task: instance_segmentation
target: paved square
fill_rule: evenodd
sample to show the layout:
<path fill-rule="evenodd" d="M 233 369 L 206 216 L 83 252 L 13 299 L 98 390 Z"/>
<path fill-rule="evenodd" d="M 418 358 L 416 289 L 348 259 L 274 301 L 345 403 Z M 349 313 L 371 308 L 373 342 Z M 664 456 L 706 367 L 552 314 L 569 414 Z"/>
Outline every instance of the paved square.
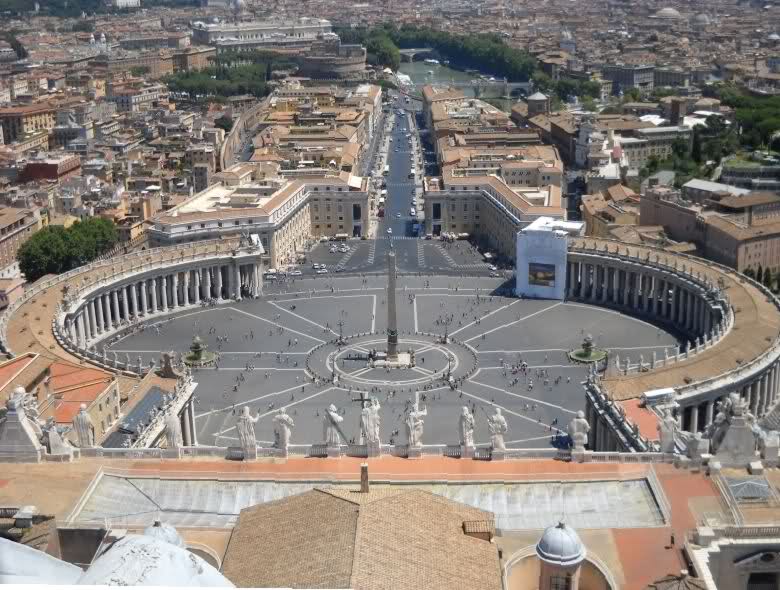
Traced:
<path fill-rule="evenodd" d="M 284 406 L 295 422 L 291 443 L 305 445 L 323 441 L 323 409 L 334 403 L 343 415 L 345 436 L 358 440 L 361 389 L 381 402 L 381 441 L 404 444 L 404 412 L 419 390 L 421 404 L 427 408 L 423 439 L 425 445 L 458 444 L 458 416 L 465 405 L 476 415 L 476 444 L 489 444 L 487 416 L 495 405 L 502 408 L 509 426 L 507 445 L 511 448 L 541 448 L 565 442 L 554 437 L 562 433 L 577 410 L 585 408 L 582 385 L 587 368 L 569 362 L 566 352 L 579 346 L 585 334 L 592 334 L 597 346 L 637 359 L 641 356 L 646 359 L 676 345 L 676 339 L 657 327 L 608 309 L 556 301 L 516 299 L 493 294 L 502 283 L 500 278 L 408 275 L 399 277 L 397 300 L 399 349 L 417 340 L 417 367 L 409 369 L 372 369 L 347 349 L 336 355 L 345 383 L 312 382 L 318 370 L 329 372 L 334 368 L 323 351 L 342 334 L 346 337 L 367 338 L 381 346 L 387 326 L 386 278 L 382 276 L 332 275 L 302 278 L 279 284 L 267 284 L 263 298 L 186 311 L 159 322 L 144 325 L 135 333 L 109 345 L 107 349 L 149 362 L 168 349 L 184 353 L 197 333 L 210 350 L 220 353 L 218 366 L 195 370 L 198 444 L 236 446 L 235 418 L 244 404 L 261 417 L 256 426 L 258 444 L 269 445 L 273 442 L 273 414 Z M 474 368 L 454 390 L 443 378 L 450 362 L 454 374 Z M 433 344 L 446 330 L 453 339 L 449 353 Z M 409 240 L 409 244 L 423 244 L 427 258 L 430 242 Z M 352 243 L 354 248 L 370 248 L 372 243 Z M 523 362 L 528 366 L 523 372 L 516 367 Z"/>

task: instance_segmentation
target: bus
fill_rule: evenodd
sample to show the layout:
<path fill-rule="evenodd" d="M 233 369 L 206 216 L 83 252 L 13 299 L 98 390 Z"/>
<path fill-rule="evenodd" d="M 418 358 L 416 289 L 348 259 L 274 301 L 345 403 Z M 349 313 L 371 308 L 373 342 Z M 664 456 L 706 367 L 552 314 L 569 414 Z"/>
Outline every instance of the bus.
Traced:
<path fill-rule="evenodd" d="M 349 237 L 349 235 L 345 233 L 336 233 L 334 237 L 335 241 L 347 241 Z"/>
<path fill-rule="evenodd" d="M 390 168 L 389 165 L 385 165 L 383 173 L 384 176 L 387 176 L 389 173 Z"/>

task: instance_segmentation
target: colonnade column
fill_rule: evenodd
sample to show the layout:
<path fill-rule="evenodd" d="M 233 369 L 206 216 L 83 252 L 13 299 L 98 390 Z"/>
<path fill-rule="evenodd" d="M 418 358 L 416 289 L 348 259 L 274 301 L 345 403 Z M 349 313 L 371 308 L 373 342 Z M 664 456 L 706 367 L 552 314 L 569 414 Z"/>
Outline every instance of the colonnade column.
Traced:
<path fill-rule="evenodd" d="M 120 316 L 119 310 L 118 291 L 114 289 L 111 293 L 112 312 L 113 322 L 115 326 L 119 324 Z"/>
<path fill-rule="evenodd" d="M 199 304 L 201 300 L 201 275 L 202 269 L 195 269 L 193 276 L 193 295 L 195 304 Z"/>
<path fill-rule="evenodd" d="M 130 287 L 132 310 L 133 316 L 137 318 L 140 315 L 138 305 L 138 298 L 137 293 L 138 283 L 133 283 Z"/>
<path fill-rule="evenodd" d="M 90 326 L 90 338 L 93 338 L 97 336 L 99 332 L 96 320 L 95 303 L 93 299 L 88 302 L 88 311 Z"/>
<path fill-rule="evenodd" d="M 705 419 L 706 425 L 712 424 L 714 413 L 714 404 L 715 404 L 714 400 L 710 400 L 706 402 L 706 408 Z"/>
<path fill-rule="evenodd" d="M 178 305 L 178 272 L 174 272 L 171 276 L 171 298 L 169 304 L 169 309 L 175 309 Z"/>
<path fill-rule="evenodd" d="M 690 428 L 690 432 L 694 433 L 698 432 L 698 428 L 699 410 L 698 405 L 692 405 L 690 413 L 690 422 L 691 426 Z"/>
<path fill-rule="evenodd" d="M 157 279 L 152 277 L 151 282 L 151 313 L 156 313 L 158 310 L 157 287 Z"/>
<path fill-rule="evenodd" d="M 210 268 L 204 269 L 205 275 L 204 274 L 205 284 L 205 293 L 208 298 L 213 298 L 212 287 L 212 272 Z"/>
<path fill-rule="evenodd" d="M 122 292 L 122 308 L 124 315 L 124 320 L 129 320 L 130 317 L 129 312 L 129 305 L 128 286 L 124 286 L 121 288 Z"/>
<path fill-rule="evenodd" d="M 188 306 L 190 302 L 190 270 L 185 270 L 183 276 L 183 290 L 182 288 L 183 297 L 182 298 L 184 306 Z"/>
<path fill-rule="evenodd" d="M 105 329 L 105 326 L 103 314 L 103 302 L 102 297 L 103 296 L 99 295 L 93 300 L 95 309 L 98 328 L 98 334 L 102 333 Z"/>
<path fill-rule="evenodd" d="M 162 312 L 167 312 L 168 308 L 167 280 L 166 274 L 160 277 L 160 307 Z"/>
<path fill-rule="evenodd" d="M 222 274 L 222 270 L 221 266 L 215 267 L 216 277 L 215 275 L 216 283 L 216 288 L 217 296 L 216 294 L 217 299 L 222 299 L 222 289 L 223 285 Z"/>
<path fill-rule="evenodd" d="M 145 316 L 148 312 L 148 284 L 146 279 L 141 281 L 140 292 L 140 297 L 141 313 Z"/>
<path fill-rule="evenodd" d="M 191 436 L 191 446 L 198 446 L 197 433 L 195 425 L 195 418 L 194 405 L 191 400 L 187 405 L 187 414 L 188 420 L 190 424 Z"/>
<path fill-rule="evenodd" d="M 109 293 L 104 293 L 102 296 L 102 304 L 105 314 L 105 329 L 110 330 L 112 325 L 111 308 L 110 297 Z"/>

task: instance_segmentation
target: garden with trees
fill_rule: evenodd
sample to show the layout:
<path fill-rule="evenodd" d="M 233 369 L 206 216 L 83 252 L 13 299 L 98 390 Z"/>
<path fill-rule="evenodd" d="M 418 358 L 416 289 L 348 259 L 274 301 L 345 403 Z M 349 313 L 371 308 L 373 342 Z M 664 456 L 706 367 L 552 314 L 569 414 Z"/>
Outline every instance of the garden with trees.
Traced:
<path fill-rule="evenodd" d="M 88 263 L 113 248 L 119 239 L 113 222 L 100 218 L 94 217 L 83 221 L 77 222 L 68 228 L 61 226 L 49 226 L 37 232 L 18 249 L 17 256 L 21 271 L 29 282 L 33 282 L 47 274 L 59 274 Z"/>

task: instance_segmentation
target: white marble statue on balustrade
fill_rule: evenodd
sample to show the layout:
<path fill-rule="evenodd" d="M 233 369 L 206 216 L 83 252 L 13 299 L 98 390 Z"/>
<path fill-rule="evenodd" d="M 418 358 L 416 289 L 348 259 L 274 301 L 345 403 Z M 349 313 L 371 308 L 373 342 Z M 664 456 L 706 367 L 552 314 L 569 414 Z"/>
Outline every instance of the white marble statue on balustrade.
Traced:
<path fill-rule="evenodd" d="M 183 446 L 183 437 L 181 427 L 181 422 L 177 412 L 173 408 L 169 408 L 165 415 L 164 421 L 165 433 L 167 444 L 167 448 L 172 449 L 177 449 Z"/>
<path fill-rule="evenodd" d="M 381 422 L 380 411 L 381 407 L 377 398 L 372 397 L 370 402 L 363 407 L 361 411 L 360 433 L 361 443 L 372 446 L 380 445 L 380 426 Z"/>
<path fill-rule="evenodd" d="M 657 426 L 657 430 L 659 434 L 660 450 L 664 453 L 675 453 L 675 443 L 677 431 L 679 430 L 679 423 L 674 417 L 671 410 L 668 408 L 663 409 L 663 415 Z"/>
<path fill-rule="evenodd" d="M 43 429 L 44 436 L 43 437 L 45 446 L 47 447 L 47 450 L 50 455 L 71 455 L 73 451 L 73 447 L 65 440 L 62 437 L 54 418 L 50 418 L 47 422 Z"/>
<path fill-rule="evenodd" d="M 287 413 L 285 408 L 280 408 L 273 420 L 275 425 L 274 425 L 275 447 L 287 453 L 291 437 L 292 428 L 294 427 L 294 421 Z"/>
<path fill-rule="evenodd" d="M 259 414 L 253 417 L 248 406 L 243 406 L 242 412 L 237 421 L 236 427 L 239 439 L 240 445 L 244 454 L 245 459 L 257 458 L 257 449 L 256 436 L 254 426 L 259 420 Z"/>
<path fill-rule="evenodd" d="M 405 426 L 407 438 L 407 443 L 410 448 L 420 448 L 422 445 L 422 438 L 424 427 L 424 422 L 423 417 L 427 416 L 427 408 L 421 408 L 419 402 L 419 392 L 415 393 L 415 403 L 408 409 L 405 419 Z"/>
<path fill-rule="evenodd" d="M 324 443 L 330 447 L 338 447 L 341 443 L 342 439 L 346 440 L 340 425 L 344 419 L 338 412 L 338 410 L 333 403 L 324 411 L 323 424 L 323 431 Z"/>
<path fill-rule="evenodd" d="M 81 404 L 79 412 L 75 416 L 72 421 L 73 428 L 76 434 L 79 448 L 89 448 L 95 446 L 95 428 L 91 418 L 87 412 L 87 408 L 86 404 Z"/>
<path fill-rule="evenodd" d="M 570 422 L 568 426 L 567 431 L 572 443 L 573 451 L 584 451 L 586 446 L 588 443 L 588 436 L 590 429 L 590 425 L 585 417 L 584 411 L 580 410 Z"/>
<path fill-rule="evenodd" d="M 497 407 L 496 406 L 494 415 L 488 417 L 488 424 L 491 435 L 491 445 L 494 450 L 502 451 L 506 449 L 504 437 L 508 430 L 508 425 L 506 419 L 501 412 L 501 408 Z"/>
<path fill-rule="evenodd" d="M 470 448 L 474 448 L 474 433 L 475 421 L 471 412 L 467 406 L 463 406 L 461 414 L 459 418 L 459 433 L 460 445 L 463 447 Z"/>

